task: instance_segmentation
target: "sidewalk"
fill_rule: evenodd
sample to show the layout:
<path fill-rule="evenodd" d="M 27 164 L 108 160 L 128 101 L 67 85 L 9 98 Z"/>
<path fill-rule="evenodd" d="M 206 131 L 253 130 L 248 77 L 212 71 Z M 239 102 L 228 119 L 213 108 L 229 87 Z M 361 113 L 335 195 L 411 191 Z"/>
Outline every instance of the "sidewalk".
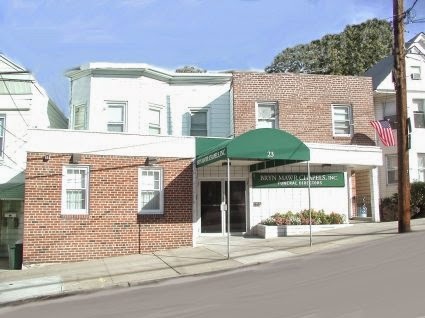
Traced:
<path fill-rule="evenodd" d="M 235 269 L 247 266 L 311 253 L 325 249 L 336 248 L 350 248 L 351 244 L 362 243 L 397 235 L 397 222 L 388 222 L 384 223 L 356 223 L 351 226 L 336 230 L 314 233 L 313 238 L 313 246 L 309 247 L 309 236 L 285 237 L 269 239 L 264 239 L 253 237 L 232 236 L 230 242 L 230 259 L 227 259 L 227 236 L 211 237 L 202 237 L 198 239 L 197 247 L 187 247 L 147 254 L 134 255 L 71 263 L 32 266 L 22 270 L 8 270 L 0 271 L 0 304 L 9 304 L 20 301 L 41 298 L 58 296 L 98 290 L 113 287 L 127 287 L 185 276 Z M 425 231 L 425 219 L 411 220 L 412 231 Z"/>

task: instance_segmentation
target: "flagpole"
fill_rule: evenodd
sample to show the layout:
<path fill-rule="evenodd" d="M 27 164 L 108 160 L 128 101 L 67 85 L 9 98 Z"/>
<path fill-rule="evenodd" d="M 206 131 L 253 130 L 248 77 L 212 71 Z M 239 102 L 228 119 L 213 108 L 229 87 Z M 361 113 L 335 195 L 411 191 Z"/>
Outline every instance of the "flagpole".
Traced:
<path fill-rule="evenodd" d="M 376 129 L 374 129 L 374 137 L 375 145 L 379 146 L 378 145 L 378 137 Z"/>

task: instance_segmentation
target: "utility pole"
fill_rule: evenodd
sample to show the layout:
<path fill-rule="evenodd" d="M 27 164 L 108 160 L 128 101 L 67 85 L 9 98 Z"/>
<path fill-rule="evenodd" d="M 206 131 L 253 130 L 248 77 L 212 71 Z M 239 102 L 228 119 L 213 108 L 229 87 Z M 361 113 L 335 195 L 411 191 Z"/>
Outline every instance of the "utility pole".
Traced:
<path fill-rule="evenodd" d="M 398 224 L 398 233 L 410 232 L 410 189 L 409 166 L 409 149 L 408 134 L 407 111 L 406 82 L 405 55 L 404 30 L 404 23 L 405 13 L 403 7 L 403 0 L 393 0 L 393 17 L 394 39 L 394 75 L 396 98 L 397 119 L 398 123 L 397 136 L 398 166 L 398 195 L 399 193 L 398 206 L 399 217 Z"/>

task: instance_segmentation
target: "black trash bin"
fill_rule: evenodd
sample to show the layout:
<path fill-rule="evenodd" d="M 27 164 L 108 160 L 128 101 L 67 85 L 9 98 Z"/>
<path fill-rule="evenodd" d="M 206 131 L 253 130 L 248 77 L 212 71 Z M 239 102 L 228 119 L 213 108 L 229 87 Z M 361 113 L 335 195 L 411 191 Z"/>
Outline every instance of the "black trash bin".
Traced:
<path fill-rule="evenodd" d="M 23 257 L 23 245 L 22 241 L 19 240 L 15 242 L 15 251 L 14 249 L 15 255 L 14 260 L 14 264 L 13 268 L 16 269 L 20 270 L 22 269 Z"/>

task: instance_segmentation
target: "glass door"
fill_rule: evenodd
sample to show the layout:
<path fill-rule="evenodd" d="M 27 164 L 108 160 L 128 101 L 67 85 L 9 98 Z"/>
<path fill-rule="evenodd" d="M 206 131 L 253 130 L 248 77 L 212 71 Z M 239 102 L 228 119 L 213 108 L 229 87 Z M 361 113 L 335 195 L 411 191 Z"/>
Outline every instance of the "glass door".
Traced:
<path fill-rule="evenodd" d="M 225 200 L 227 193 L 227 181 L 221 180 L 223 181 L 201 181 L 200 185 L 201 189 L 201 233 L 227 233 L 227 211 L 225 214 L 221 209 L 221 204 L 227 200 Z M 246 232 L 246 198 L 245 194 L 246 190 L 246 185 L 245 181 L 230 181 L 230 232 Z"/>
<path fill-rule="evenodd" d="M 201 233 L 222 233 L 222 213 L 220 208 L 222 201 L 222 186 L 221 181 L 201 181 Z"/>
<path fill-rule="evenodd" d="M 246 232 L 246 210 L 245 185 L 245 181 L 230 181 L 230 229 L 231 233 L 234 232 Z M 227 182 L 225 182 L 225 192 L 227 196 Z M 227 224 L 226 226 L 226 232 L 227 230 Z"/>

